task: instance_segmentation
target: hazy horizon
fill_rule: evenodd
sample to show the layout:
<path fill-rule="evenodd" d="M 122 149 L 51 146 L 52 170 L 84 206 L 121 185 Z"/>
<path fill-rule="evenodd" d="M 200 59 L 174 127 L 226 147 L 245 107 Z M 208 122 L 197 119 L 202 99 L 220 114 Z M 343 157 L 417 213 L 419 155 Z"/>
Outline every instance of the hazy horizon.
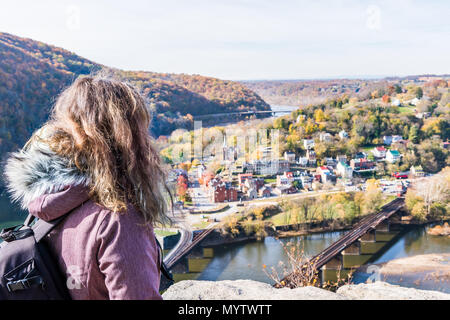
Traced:
<path fill-rule="evenodd" d="M 275 3 L 271 1 L 241 0 L 217 1 L 193 0 L 188 3 L 170 0 L 164 2 L 132 0 L 126 2 L 101 0 L 93 3 L 86 0 L 41 1 L 20 0 L 0 4 L 0 31 L 40 41 L 66 49 L 95 62 L 121 69 L 173 73 L 199 74 L 224 79 L 245 81 L 254 80 L 287 80 L 372 79 L 427 74 L 450 74 L 450 60 L 447 55 L 450 50 L 450 25 L 447 21 L 450 3 L 438 0 L 423 2 L 412 0 L 389 1 L 385 0 L 367 1 L 348 0 L 334 1 L 304 1 L 286 0 Z"/>

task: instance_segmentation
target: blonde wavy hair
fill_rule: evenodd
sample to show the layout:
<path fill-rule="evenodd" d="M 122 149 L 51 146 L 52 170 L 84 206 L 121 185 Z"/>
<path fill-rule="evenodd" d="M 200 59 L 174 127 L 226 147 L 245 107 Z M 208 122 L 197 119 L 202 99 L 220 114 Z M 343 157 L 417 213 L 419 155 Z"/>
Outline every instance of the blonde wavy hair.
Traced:
<path fill-rule="evenodd" d="M 49 146 L 55 153 L 70 159 L 73 164 L 90 178 L 91 194 L 97 203 L 115 212 L 125 212 L 129 202 L 143 215 L 146 224 L 166 224 L 171 222 L 167 214 L 168 199 L 172 199 L 165 183 L 165 176 L 158 153 L 149 134 L 150 115 L 144 100 L 137 90 L 128 83 L 101 76 L 82 76 L 75 80 L 73 84 L 63 91 L 53 108 L 47 125 L 53 134 L 46 139 Z"/>

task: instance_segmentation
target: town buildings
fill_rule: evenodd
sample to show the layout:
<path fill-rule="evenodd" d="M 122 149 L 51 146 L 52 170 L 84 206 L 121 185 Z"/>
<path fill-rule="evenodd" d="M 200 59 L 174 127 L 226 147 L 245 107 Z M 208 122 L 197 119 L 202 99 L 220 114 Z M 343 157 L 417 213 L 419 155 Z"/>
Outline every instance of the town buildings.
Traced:
<path fill-rule="evenodd" d="M 341 140 L 343 139 L 347 139 L 349 137 L 348 133 L 344 130 L 343 130 L 339 132 L 339 136 Z"/>
<path fill-rule="evenodd" d="M 378 146 L 372 149 L 372 154 L 373 154 L 375 158 L 380 159 L 384 159 L 386 156 L 386 148 L 385 148 L 382 146 Z"/>
<path fill-rule="evenodd" d="M 254 174 L 259 175 L 273 175 L 289 171 L 290 165 L 288 161 L 283 159 L 276 160 L 253 160 L 249 162 L 244 163 L 243 167 L 244 167 L 245 172 Z"/>
<path fill-rule="evenodd" d="M 352 159 L 350 162 L 350 166 L 353 170 L 355 172 L 374 171 L 375 169 L 375 163 L 372 161 L 368 160 L 365 158 L 361 158 L 357 159 Z"/>
<path fill-rule="evenodd" d="M 325 166 L 321 166 L 317 168 L 317 174 L 320 175 L 321 182 L 324 183 L 335 183 L 336 181 L 336 177 L 333 172 L 332 168 L 329 168 Z"/>
<path fill-rule="evenodd" d="M 330 133 L 326 132 L 321 132 L 319 136 L 319 140 L 322 142 L 328 142 L 332 141 L 332 135 Z"/>
<path fill-rule="evenodd" d="M 293 184 L 294 180 L 293 173 L 291 172 L 284 172 L 283 175 L 277 175 L 277 187 L 279 187 L 289 185 L 289 186 Z"/>
<path fill-rule="evenodd" d="M 345 155 L 337 155 L 336 157 L 336 161 L 337 163 L 342 162 L 347 163 L 347 156 Z"/>
<path fill-rule="evenodd" d="M 286 151 L 284 154 L 284 159 L 289 162 L 292 163 L 294 163 L 296 158 L 296 156 L 294 152 L 290 152 Z"/>
<path fill-rule="evenodd" d="M 403 137 L 399 135 L 395 135 L 391 136 L 383 136 L 383 143 L 386 145 L 390 145 L 392 144 L 400 141 L 403 140 Z"/>
<path fill-rule="evenodd" d="M 266 197 L 270 197 L 271 195 L 271 188 L 267 186 L 265 186 L 261 188 L 258 192 L 259 197 L 266 198 Z"/>
<path fill-rule="evenodd" d="M 313 150 L 307 150 L 306 156 L 308 163 L 309 166 L 313 166 L 315 165 L 317 160 L 315 151 Z"/>
<path fill-rule="evenodd" d="M 412 166 L 410 169 L 410 173 L 415 177 L 424 177 L 425 175 L 425 173 L 422 167 L 422 166 L 418 165 L 420 166 Z"/>
<path fill-rule="evenodd" d="M 215 177 L 209 181 L 208 186 L 208 194 L 211 202 L 216 203 L 226 202 L 237 201 L 237 189 L 232 186 L 230 182 L 226 182 L 222 181 L 219 177 Z"/>
<path fill-rule="evenodd" d="M 353 176 L 353 168 L 350 166 L 345 162 L 339 162 L 337 165 L 336 170 L 337 174 L 343 178 L 347 179 L 351 179 Z"/>
<path fill-rule="evenodd" d="M 304 148 L 307 150 L 313 149 L 315 145 L 315 143 L 313 139 L 304 139 L 303 142 Z"/>
<path fill-rule="evenodd" d="M 389 150 L 386 154 L 386 161 L 387 161 L 391 163 L 395 163 L 400 160 L 401 156 L 400 152 L 396 150 Z"/>

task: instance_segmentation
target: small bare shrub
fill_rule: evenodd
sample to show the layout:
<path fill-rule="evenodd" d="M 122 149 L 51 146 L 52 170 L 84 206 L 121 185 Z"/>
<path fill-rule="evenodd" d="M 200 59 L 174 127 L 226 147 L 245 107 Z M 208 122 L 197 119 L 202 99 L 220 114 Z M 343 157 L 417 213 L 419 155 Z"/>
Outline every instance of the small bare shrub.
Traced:
<path fill-rule="evenodd" d="M 293 288 L 308 286 L 314 286 L 332 290 L 335 290 L 343 285 L 351 283 L 352 272 L 346 278 L 342 278 L 340 274 L 340 270 L 337 270 L 337 282 L 331 282 L 321 283 L 319 276 L 319 271 L 316 266 L 318 258 L 313 259 L 309 258 L 305 255 L 304 249 L 300 247 L 300 245 L 291 241 L 285 244 L 282 243 L 283 249 L 287 257 L 287 262 L 279 261 L 279 268 L 281 268 L 281 272 L 274 267 L 269 268 L 268 270 L 266 265 L 263 265 L 263 271 L 269 278 L 275 282 L 275 287 L 280 288 L 284 287 Z"/>

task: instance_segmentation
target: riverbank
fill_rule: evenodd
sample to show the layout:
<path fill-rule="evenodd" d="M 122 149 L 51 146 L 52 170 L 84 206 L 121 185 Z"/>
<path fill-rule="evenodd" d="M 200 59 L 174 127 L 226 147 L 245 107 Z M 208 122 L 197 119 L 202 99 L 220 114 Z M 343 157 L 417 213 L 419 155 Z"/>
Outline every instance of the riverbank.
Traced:
<path fill-rule="evenodd" d="M 163 295 L 163 299 L 168 300 L 450 300 L 450 294 L 446 294 L 441 292 L 409 288 L 393 285 L 383 282 L 379 282 L 367 284 L 349 285 L 345 285 L 338 289 L 336 293 L 323 289 L 311 286 L 292 289 L 285 288 L 277 289 L 266 283 L 250 280 L 201 281 L 193 280 L 181 281 L 171 286 Z"/>
<path fill-rule="evenodd" d="M 316 223 L 315 222 L 299 224 L 292 224 L 274 227 L 275 234 L 273 236 L 279 238 L 283 238 L 308 235 L 310 234 L 330 232 L 351 230 L 360 220 L 359 218 L 350 224 L 344 221 L 336 219 L 337 220 L 324 221 Z M 430 229 L 428 233 L 432 235 L 448 236 L 450 239 L 450 228 L 448 222 L 450 217 L 447 217 L 437 220 L 419 221 L 411 219 L 411 220 L 398 219 L 393 221 L 390 225 L 399 226 L 425 226 L 433 224 L 445 222 L 443 226 L 438 225 Z"/>
<path fill-rule="evenodd" d="M 435 290 L 443 292 L 450 293 L 450 253 L 435 253 L 433 254 L 419 255 L 391 260 L 385 263 L 362 267 L 358 272 L 372 273 L 371 279 L 385 281 L 394 284 L 401 284 L 407 287 L 417 287 L 428 290 Z"/>
<path fill-rule="evenodd" d="M 445 236 L 450 238 L 450 227 L 447 221 L 442 226 L 440 225 L 434 226 L 436 227 L 430 228 L 427 232 L 428 234 L 436 236 Z"/>
<path fill-rule="evenodd" d="M 441 279 L 447 278 L 448 282 L 450 279 L 450 253 L 443 253 L 437 254 L 418 255 L 410 257 L 395 259 L 381 265 L 380 273 L 383 275 L 400 275 L 414 273 L 423 273 L 430 272 L 440 274 Z"/>
<path fill-rule="evenodd" d="M 342 231 L 351 230 L 353 225 L 328 225 L 326 226 L 313 227 L 309 226 L 305 227 L 305 226 L 290 230 L 285 231 L 285 230 L 275 230 L 273 236 L 280 238 L 284 238 L 300 236 L 304 236 L 314 234 L 330 232 Z M 294 228 L 298 227 L 293 225 L 292 227 Z"/>

